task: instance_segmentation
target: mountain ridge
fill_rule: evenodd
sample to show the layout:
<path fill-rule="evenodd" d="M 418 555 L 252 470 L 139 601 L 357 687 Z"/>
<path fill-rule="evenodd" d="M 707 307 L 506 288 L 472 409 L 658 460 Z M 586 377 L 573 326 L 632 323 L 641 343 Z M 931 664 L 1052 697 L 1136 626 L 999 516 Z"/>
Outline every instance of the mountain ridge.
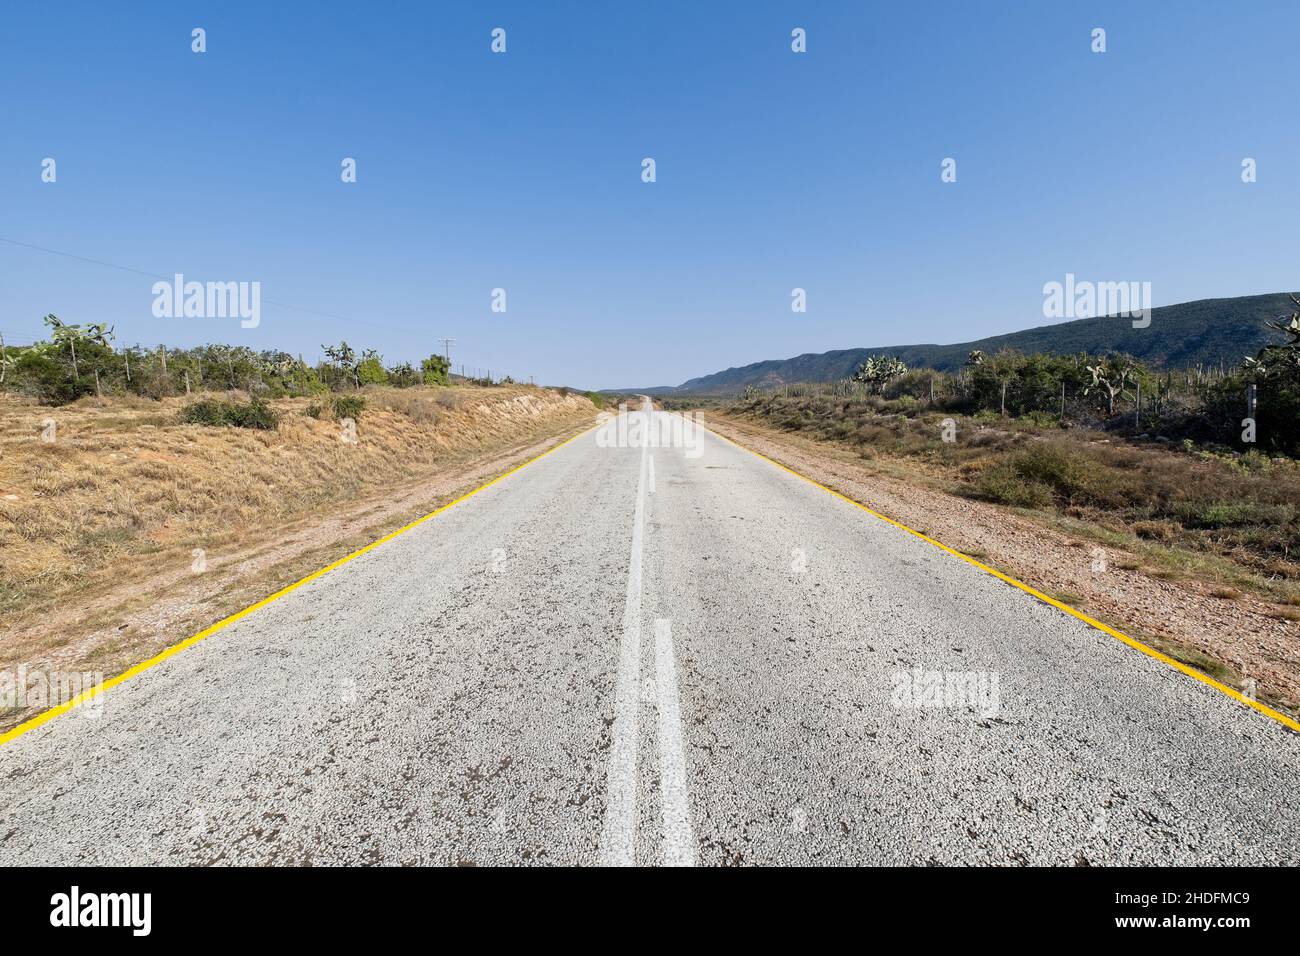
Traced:
<path fill-rule="evenodd" d="M 677 386 L 607 390 L 612 393 L 724 395 L 750 386 L 770 387 L 799 382 L 832 381 L 849 377 L 869 354 L 895 355 L 911 366 L 952 372 L 962 365 L 972 349 L 992 353 L 1003 347 L 1058 354 L 1126 352 L 1157 368 L 1180 368 L 1223 363 L 1235 365 L 1278 337 L 1264 323 L 1295 310 L 1286 292 L 1255 295 L 1197 300 L 1152 309 L 1150 327 L 1135 330 L 1128 316 L 1107 316 L 1071 320 L 954 344 L 922 344 L 841 349 L 756 362 L 693 378 Z"/>

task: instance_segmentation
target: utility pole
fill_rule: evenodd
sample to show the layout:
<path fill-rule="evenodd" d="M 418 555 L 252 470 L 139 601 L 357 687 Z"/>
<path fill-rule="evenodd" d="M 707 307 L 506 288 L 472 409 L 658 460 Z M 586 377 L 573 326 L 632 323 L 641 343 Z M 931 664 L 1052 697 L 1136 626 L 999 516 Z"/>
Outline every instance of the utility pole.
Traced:
<path fill-rule="evenodd" d="M 448 366 L 450 369 L 450 359 L 449 354 L 450 346 L 456 344 L 455 338 L 443 337 L 439 339 L 444 345 L 444 356 L 448 362 Z"/>

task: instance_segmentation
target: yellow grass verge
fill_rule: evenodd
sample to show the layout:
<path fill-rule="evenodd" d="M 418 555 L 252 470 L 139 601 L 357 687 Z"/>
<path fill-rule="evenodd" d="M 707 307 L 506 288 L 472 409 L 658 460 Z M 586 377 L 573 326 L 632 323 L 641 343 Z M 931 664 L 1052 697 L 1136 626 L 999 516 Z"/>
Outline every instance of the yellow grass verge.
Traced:
<path fill-rule="evenodd" d="M 88 398 L 61 408 L 40 407 L 0 395 L 0 666 L 11 666 L 76 637 L 87 617 L 134 582 L 155 585 L 160 577 L 231 548 L 275 547 L 279 530 L 309 522 L 387 489 L 404 487 L 463 465 L 592 422 L 596 409 L 585 396 L 527 386 L 378 388 L 364 390 L 367 406 L 357 422 L 355 443 L 343 440 L 343 427 L 327 412 L 318 419 L 305 414 L 311 405 L 330 405 L 331 396 L 270 401 L 281 421 L 274 432 L 180 424 L 180 411 L 191 399 Z M 43 633 L 58 624 L 67 633 Z"/>

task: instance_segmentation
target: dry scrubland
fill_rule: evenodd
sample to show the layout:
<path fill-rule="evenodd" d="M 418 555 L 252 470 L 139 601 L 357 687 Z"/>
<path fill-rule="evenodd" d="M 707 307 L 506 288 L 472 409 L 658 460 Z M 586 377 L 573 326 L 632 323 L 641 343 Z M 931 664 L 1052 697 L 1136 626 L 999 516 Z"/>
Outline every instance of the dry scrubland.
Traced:
<path fill-rule="evenodd" d="M 280 420 L 273 431 L 180 424 L 182 410 L 197 398 L 88 398 L 54 409 L 0 394 L 0 635 L 0 666 L 36 661 L 80 637 L 94 621 L 80 611 L 94 604 L 107 613 L 114 593 L 140 589 L 156 579 L 191 569 L 193 549 L 202 549 L 215 565 L 226 552 L 274 544 L 281 529 L 319 518 L 471 462 L 516 450 L 592 422 L 596 407 L 580 394 L 524 386 L 366 388 L 354 445 L 341 440 L 342 426 L 330 410 L 331 397 L 278 399 L 268 403 Z M 55 422 L 55 441 L 41 441 L 46 421 Z M 96 657 L 92 649 L 71 656 L 80 663 Z M 232 393 L 205 397 L 243 401 L 247 396 Z M 170 634 L 170 643 L 189 635 Z"/>
<path fill-rule="evenodd" d="M 1251 453 L 1216 452 L 1171 442 L 1131 441 L 1099 431 L 1035 423 L 1031 418 L 1005 419 L 987 413 L 972 417 L 913 408 L 907 413 L 891 413 L 879 399 L 848 399 L 764 397 L 731 405 L 732 413 L 770 423 L 781 429 L 852 446 L 863 459 L 905 462 L 959 495 L 1082 522 L 1096 529 L 1098 540 L 1148 549 L 1169 569 L 1218 574 L 1224 583 L 1252 588 L 1286 603 L 1300 604 L 1300 461 Z M 943 441 L 944 419 L 953 419 L 953 442 Z"/>

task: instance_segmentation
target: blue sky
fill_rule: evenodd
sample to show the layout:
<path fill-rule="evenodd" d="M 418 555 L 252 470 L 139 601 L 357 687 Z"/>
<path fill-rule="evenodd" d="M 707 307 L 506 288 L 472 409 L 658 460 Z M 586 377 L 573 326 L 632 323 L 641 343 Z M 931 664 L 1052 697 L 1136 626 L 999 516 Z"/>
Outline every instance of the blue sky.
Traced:
<path fill-rule="evenodd" d="M 183 346 L 215 340 L 318 356 L 323 341 L 379 348 L 390 362 L 439 352 L 438 336 L 454 336 L 453 360 L 543 382 L 595 388 L 667 384 L 752 361 L 848 347 L 958 341 L 1042 324 L 1042 285 L 1070 273 L 1099 281 L 1150 280 L 1156 304 L 1293 289 L 1300 271 L 1299 3 L 517 3 L 110 3 L 8 4 L 0 14 L 0 237 L 154 274 L 261 282 L 265 302 L 257 330 L 228 319 L 155 319 L 150 278 L 0 241 L 0 331 L 19 343 L 41 335 L 40 316 L 115 324 L 120 341 Z M 358 183 L 340 182 L 341 158 L 357 159 Z M 492 28 L 507 29 L 507 54 L 489 52 Z M 791 53 L 790 30 L 807 29 L 808 53 Z M 958 182 L 940 183 L 942 158 L 957 159 Z M 207 29 L 207 53 L 190 52 L 190 30 Z M 1107 29 L 1107 53 L 1090 52 L 1090 31 Z M 58 182 L 41 183 L 41 160 L 56 158 Z M 790 311 L 793 287 L 807 289 L 808 312 Z M 1258 182 L 1242 184 L 1240 162 L 1256 158 Z M 641 182 L 641 159 L 656 159 L 657 183 Z M 507 290 L 507 312 L 489 310 L 494 287 Z"/>

